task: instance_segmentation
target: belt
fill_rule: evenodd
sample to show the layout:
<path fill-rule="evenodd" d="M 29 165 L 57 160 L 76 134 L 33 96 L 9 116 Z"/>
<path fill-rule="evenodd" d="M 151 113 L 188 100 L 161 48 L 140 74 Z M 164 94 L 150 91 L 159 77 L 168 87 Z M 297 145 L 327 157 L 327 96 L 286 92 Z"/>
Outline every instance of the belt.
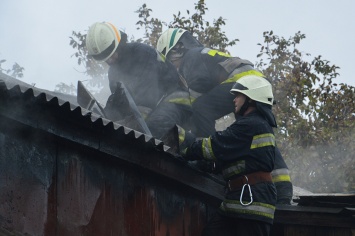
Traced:
<path fill-rule="evenodd" d="M 228 190 L 230 191 L 234 191 L 243 187 L 245 184 L 254 185 L 261 182 L 272 182 L 272 177 L 270 172 L 266 172 L 258 171 L 260 172 L 255 172 L 250 174 L 244 175 L 234 179 L 228 180 L 227 185 Z"/>

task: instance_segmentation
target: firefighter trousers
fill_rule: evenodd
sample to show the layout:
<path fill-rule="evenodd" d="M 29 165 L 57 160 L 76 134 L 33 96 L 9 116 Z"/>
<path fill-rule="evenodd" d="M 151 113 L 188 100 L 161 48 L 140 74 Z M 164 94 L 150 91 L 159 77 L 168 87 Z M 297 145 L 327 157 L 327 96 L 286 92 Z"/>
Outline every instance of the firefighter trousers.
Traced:
<path fill-rule="evenodd" d="M 269 236 L 272 225 L 261 221 L 227 217 L 222 215 L 217 211 L 216 213 L 207 224 L 203 230 L 202 236 L 251 236 L 249 235 L 256 236 Z"/>

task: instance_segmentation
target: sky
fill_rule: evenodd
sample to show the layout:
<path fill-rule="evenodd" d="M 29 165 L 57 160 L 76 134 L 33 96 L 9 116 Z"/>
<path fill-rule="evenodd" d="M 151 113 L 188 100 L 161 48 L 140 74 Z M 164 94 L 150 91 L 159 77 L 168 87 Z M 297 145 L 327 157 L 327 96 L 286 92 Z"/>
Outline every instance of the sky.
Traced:
<path fill-rule="evenodd" d="M 7 59 L 1 68 L 11 68 L 14 62 L 25 68 L 24 77 L 20 79 L 41 89 L 54 90 L 56 85 L 62 82 L 76 86 L 78 80 L 85 80 L 89 78 L 83 74 L 84 68 L 77 65 L 76 59 L 72 55 L 76 52 L 69 44 L 72 31 L 85 33 L 91 24 L 98 21 L 109 21 L 127 33 L 129 37 L 133 35 L 137 39 L 143 36 L 142 31 L 138 31 L 135 24 L 139 19 L 136 12 L 145 2 L 153 11 L 150 16 L 166 22 L 171 22 L 174 15 L 181 11 L 182 15 L 186 16 L 186 10 L 194 11 L 194 5 L 198 1 L 186 0 L 173 1 L 153 0 L 135 0 L 125 1 L 117 0 L 113 1 L 105 0 L 95 1 L 89 0 L 0 0 L 0 59 Z M 334 82 L 345 83 L 355 86 L 352 70 L 355 64 L 354 54 L 355 50 L 355 0 L 340 0 L 336 1 L 324 0 L 251 0 L 247 1 L 231 0 L 218 1 L 214 0 L 205 0 L 208 9 L 205 19 L 211 22 L 221 16 L 226 20 L 226 25 L 222 28 L 229 39 L 239 39 L 236 45 L 228 49 L 232 55 L 256 62 L 260 47 L 256 44 L 263 43 L 263 32 L 273 30 L 274 34 L 287 39 L 299 31 L 307 36 L 298 47 L 303 52 L 312 54 L 309 60 L 319 55 L 341 68 L 337 71 L 341 74 Z"/>

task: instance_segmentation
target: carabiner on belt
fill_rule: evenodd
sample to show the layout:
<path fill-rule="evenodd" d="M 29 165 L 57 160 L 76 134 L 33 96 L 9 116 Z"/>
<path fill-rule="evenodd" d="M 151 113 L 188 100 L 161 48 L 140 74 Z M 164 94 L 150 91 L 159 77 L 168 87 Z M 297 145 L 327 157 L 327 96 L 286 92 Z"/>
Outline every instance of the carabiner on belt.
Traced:
<path fill-rule="evenodd" d="M 240 197 L 240 201 L 241 205 L 246 206 L 252 204 L 253 200 L 251 189 L 250 185 L 248 184 L 248 180 L 247 176 L 244 175 L 244 176 L 246 179 L 247 183 L 243 185 Z M 246 186 L 247 186 L 249 190 L 250 202 L 246 203 L 243 203 L 242 199 L 243 197 L 244 190 Z"/>

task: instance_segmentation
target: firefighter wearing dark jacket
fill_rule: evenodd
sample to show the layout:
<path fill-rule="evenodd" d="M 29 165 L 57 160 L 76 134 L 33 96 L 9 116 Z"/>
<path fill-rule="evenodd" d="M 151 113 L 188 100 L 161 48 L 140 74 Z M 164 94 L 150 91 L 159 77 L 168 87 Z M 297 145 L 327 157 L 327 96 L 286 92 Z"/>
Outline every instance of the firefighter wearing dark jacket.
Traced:
<path fill-rule="evenodd" d="M 207 137 L 211 135 L 215 132 L 215 120 L 220 118 L 230 113 L 233 109 L 233 105 L 232 101 L 234 97 L 229 92 L 235 82 L 243 76 L 250 75 L 263 76 L 262 73 L 255 69 L 250 61 L 241 59 L 212 49 L 206 48 L 187 31 L 179 28 L 170 28 L 163 33 L 159 39 L 157 45 L 157 49 L 173 62 L 180 74 L 186 81 L 190 94 L 194 96 L 192 100 L 193 113 L 192 117 L 195 128 L 191 130 L 197 137 Z M 289 174 L 289 170 L 279 150 L 277 148 L 275 164 L 275 168 L 272 175 L 278 191 L 278 204 L 290 204 L 293 194 L 293 189 Z"/>
<path fill-rule="evenodd" d="M 206 48 L 187 31 L 179 28 L 170 28 L 161 35 L 157 44 L 157 50 L 166 56 L 175 66 L 178 70 L 181 76 L 185 79 L 190 92 L 193 97 L 193 122 L 196 129 L 192 131 L 199 137 L 206 137 L 215 132 L 215 120 L 216 120 L 230 113 L 233 108 L 232 102 L 233 97 L 229 92 L 233 85 L 241 76 L 250 75 L 255 75 L 262 76 L 261 73 L 253 68 L 253 64 L 249 61 L 234 57 L 216 50 Z"/>
<path fill-rule="evenodd" d="M 197 139 L 182 152 L 183 157 L 189 161 L 202 159 L 211 162 L 216 162 L 219 167 L 226 182 L 227 193 L 224 200 L 221 204 L 217 215 L 211 219 L 203 231 L 203 235 L 269 235 L 270 229 L 273 222 L 276 200 L 276 190 L 272 179 L 271 172 L 274 168 L 275 150 L 275 139 L 272 128 L 276 126 L 276 122 L 271 110 L 273 102 L 273 96 L 271 84 L 263 77 L 251 75 L 241 77 L 230 90 L 234 97 L 235 113 L 240 117 L 226 130 L 217 132 L 207 138 Z"/>
<path fill-rule="evenodd" d="M 109 66 L 108 76 L 110 89 L 112 94 L 117 90 L 117 82 L 123 83 L 131 95 L 134 101 L 137 106 L 146 108 L 150 111 L 145 120 L 145 121 L 153 136 L 160 139 L 164 134 L 176 124 L 181 125 L 191 116 L 191 105 L 188 91 L 181 86 L 178 73 L 171 62 L 167 61 L 163 55 L 153 48 L 145 44 L 139 43 L 127 43 L 127 35 L 119 30 L 113 25 L 104 21 L 103 23 L 94 23 L 89 29 L 86 39 L 86 44 L 89 56 L 98 61 L 105 61 Z M 116 103 L 111 99 L 113 95 L 111 95 L 105 108 L 118 106 L 117 101 Z"/>

